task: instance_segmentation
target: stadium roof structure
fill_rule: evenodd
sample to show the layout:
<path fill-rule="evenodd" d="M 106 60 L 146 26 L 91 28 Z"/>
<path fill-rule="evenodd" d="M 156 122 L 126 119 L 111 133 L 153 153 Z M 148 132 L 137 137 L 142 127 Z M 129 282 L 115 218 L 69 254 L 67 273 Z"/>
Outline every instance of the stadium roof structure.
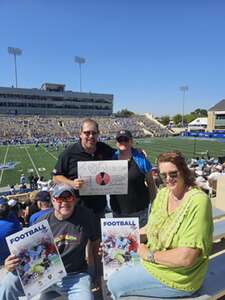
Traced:
<path fill-rule="evenodd" d="M 65 88 L 65 84 L 51 83 L 43 83 L 41 87 L 42 90 L 49 91 L 59 91 L 64 92 Z"/>
<path fill-rule="evenodd" d="M 201 117 L 197 118 L 188 124 L 188 126 L 203 126 L 203 125 L 207 126 L 207 117 Z"/>
<path fill-rule="evenodd" d="M 222 100 L 208 110 L 209 111 L 225 111 L 225 99 Z"/>

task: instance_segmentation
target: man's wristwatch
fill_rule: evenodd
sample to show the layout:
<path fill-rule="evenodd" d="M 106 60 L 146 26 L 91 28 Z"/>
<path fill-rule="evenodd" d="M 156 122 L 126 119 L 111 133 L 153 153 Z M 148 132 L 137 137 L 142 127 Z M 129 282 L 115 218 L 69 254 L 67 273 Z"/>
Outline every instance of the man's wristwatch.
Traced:
<path fill-rule="evenodd" d="M 152 251 L 148 251 L 146 259 L 146 261 L 153 263 L 155 263 L 154 254 L 154 252 Z"/>

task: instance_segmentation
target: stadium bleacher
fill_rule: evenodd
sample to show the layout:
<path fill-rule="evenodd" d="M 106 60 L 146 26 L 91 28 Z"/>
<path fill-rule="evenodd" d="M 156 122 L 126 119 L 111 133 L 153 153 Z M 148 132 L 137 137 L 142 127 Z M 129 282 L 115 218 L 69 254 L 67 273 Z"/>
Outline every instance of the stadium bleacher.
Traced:
<path fill-rule="evenodd" d="M 0 116 L 0 137 L 2 142 L 12 141 L 13 142 L 19 141 L 32 142 L 36 139 L 44 138 L 45 140 L 54 138 L 65 139 L 80 135 L 79 134 L 80 126 L 85 117 L 62 117 L 54 116 L 56 117 L 24 116 Z M 103 136 L 109 137 L 113 138 L 118 130 L 125 129 L 130 129 L 135 137 L 156 136 L 160 137 L 165 136 L 172 135 L 171 131 L 161 125 L 153 118 L 146 115 L 136 115 L 128 118 L 102 117 L 95 117 L 95 119 L 99 124 L 100 129 Z"/>

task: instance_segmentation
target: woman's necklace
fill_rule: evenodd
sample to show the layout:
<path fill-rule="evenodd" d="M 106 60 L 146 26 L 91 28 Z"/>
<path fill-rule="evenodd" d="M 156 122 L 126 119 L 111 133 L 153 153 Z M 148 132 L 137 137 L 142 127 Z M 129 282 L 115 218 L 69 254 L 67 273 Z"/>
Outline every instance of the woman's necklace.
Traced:
<path fill-rule="evenodd" d="M 180 206 L 183 202 L 184 196 L 188 189 L 188 188 L 189 187 L 185 186 L 183 191 L 180 193 L 179 197 L 175 196 L 172 192 L 169 193 L 168 210 L 169 214 L 176 210 L 176 208 Z"/>

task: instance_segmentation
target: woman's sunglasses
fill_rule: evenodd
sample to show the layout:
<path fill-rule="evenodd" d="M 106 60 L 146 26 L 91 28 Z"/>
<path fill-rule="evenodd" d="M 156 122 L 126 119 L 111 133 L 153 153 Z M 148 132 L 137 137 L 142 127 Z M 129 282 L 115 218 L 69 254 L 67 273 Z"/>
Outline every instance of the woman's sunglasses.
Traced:
<path fill-rule="evenodd" d="M 169 177 L 169 178 L 173 179 L 177 179 L 178 175 L 178 171 L 171 171 L 173 172 L 164 173 L 160 173 L 160 176 L 162 180 L 166 180 L 168 175 Z"/>

